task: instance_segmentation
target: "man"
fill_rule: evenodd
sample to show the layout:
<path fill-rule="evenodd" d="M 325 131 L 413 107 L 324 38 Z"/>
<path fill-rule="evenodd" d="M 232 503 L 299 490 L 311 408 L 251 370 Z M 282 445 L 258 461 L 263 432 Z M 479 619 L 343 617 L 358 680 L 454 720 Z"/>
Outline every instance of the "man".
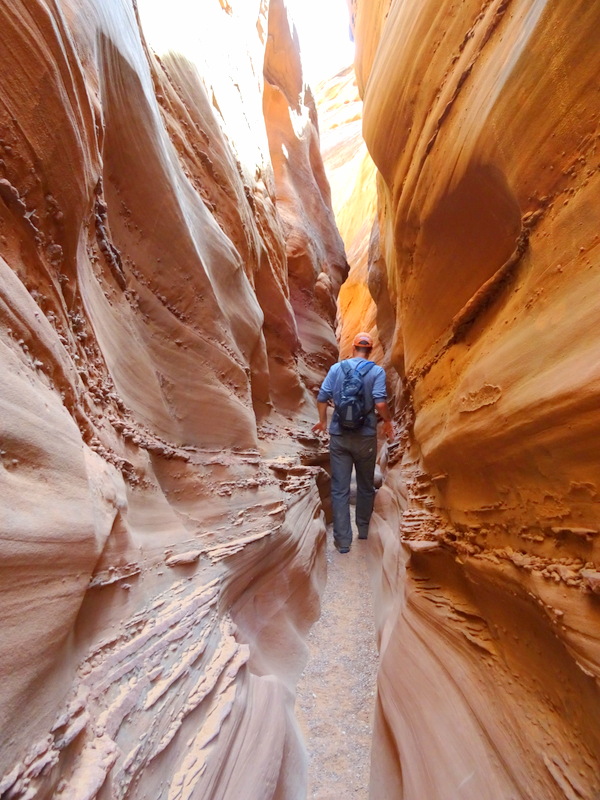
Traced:
<path fill-rule="evenodd" d="M 349 503 L 352 468 L 355 467 L 357 488 L 356 521 L 359 539 L 366 539 L 374 501 L 374 473 L 376 457 L 376 410 L 384 421 L 384 431 L 389 442 L 393 439 L 394 431 L 387 402 L 386 381 L 385 371 L 368 360 L 373 347 L 373 340 L 368 333 L 360 333 L 353 339 L 353 354 L 351 358 L 333 365 L 329 371 L 320 389 L 317 399 L 319 422 L 313 426 L 313 432 L 327 432 L 327 403 L 332 399 L 337 408 L 342 401 L 342 385 L 350 367 L 354 373 L 358 369 L 362 377 L 365 416 L 364 423 L 354 430 L 348 430 L 343 427 L 337 409 L 334 413 L 330 426 L 330 462 L 331 466 L 334 545 L 340 553 L 348 553 L 352 540 Z"/>

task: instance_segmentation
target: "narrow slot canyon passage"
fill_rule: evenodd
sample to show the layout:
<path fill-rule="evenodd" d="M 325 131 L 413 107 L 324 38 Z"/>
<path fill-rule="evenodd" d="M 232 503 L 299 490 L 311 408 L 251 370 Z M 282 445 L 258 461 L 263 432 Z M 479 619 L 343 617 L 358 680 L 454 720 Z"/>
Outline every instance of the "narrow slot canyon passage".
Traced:
<path fill-rule="evenodd" d="M 5 0 L 0 7 L 0 800 L 600 800 L 600 184 L 599 1 L 563 0 Z M 371 395 L 385 418 L 377 434 L 381 476 L 367 540 L 335 550 L 330 520 L 331 475 L 318 392 L 332 367 L 351 356 L 358 332 L 388 389 Z M 374 453 L 355 442 L 337 460 Z"/>
<path fill-rule="evenodd" d="M 369 541 L 354 539 L 350 554 L 339 554 L 333 545 L 332 531 L 328 530 L 327 550 L 327 583 L 323 594 L 321 615 L 308 636 L 309 660 L 297 687 L 296 712 L 307 746 L 309 759 L 307 799 L 312 800 L 368 800 L 371 741 L 376 686 L 377 656 L 372 595 L 368 571 Z"/>

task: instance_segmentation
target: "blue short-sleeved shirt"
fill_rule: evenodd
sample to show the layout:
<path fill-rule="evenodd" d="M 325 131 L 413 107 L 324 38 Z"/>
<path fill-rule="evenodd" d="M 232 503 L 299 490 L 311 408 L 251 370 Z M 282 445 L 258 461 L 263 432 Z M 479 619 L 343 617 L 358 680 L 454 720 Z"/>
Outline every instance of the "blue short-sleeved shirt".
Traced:
<path fill-rule="evenodd" d="M 362 427 L 353 433 L 369 436 L 376 436 L 376 417 L 373 404 L 387 400 L 385 369 L 375 364 L 363 378 L 364 394 L 367 406 L 370 410 Z M 333 399 L 335 403 L 339 398 L 344 377 L 340 361 L 331 367 L 321 387 L 317 398 L 318 402 L 326 402 Z M 337 415 L 334 413 L 328 430 L 331 435 L 339 435 L 346 434 L 349 432 L 342 429 L 337 420 Z M 347 360 L 353 368 L 368 362 L 364 359 L 359 357 L 354 357 Z"/>

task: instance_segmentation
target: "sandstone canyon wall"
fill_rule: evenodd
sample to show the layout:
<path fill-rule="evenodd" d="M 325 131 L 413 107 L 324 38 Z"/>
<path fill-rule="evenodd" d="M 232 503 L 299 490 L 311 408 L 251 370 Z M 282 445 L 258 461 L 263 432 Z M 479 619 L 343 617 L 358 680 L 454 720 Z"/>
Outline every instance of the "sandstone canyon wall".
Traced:
<path fill-rule="evenodd" d="M 2 522 L 0 537 L 0 794 L 3 798 L 272 798 L 303 797 L 304 757 L 292 715 L 293 683 L 304 654 L 302 634 L 317 614 L 323 571 L 324 528 L 309 419 L 314 413 L 313 389 L 337 351 L 332 327 L 337 292 L 347 270 L 343 246 L 332 220 L 329 191 L 319 154 L 314 103 L 303 82 L 290 23 L 281 0 L 195 3 L 184 0 L 16 0 L 0 4 L 0 359 L 2 364 L 0 467 Z"/>
<path fill-rule="evenodd" d="M 596 305 L 600 279 L 597 36 L 600 8 L 597 3 L 525 0 L 424 0 L 354 0 L 351 4 L 357 47 L 357 76 L 364 102 L 364 136 L 379 173 L 378 250 L 370 261 L 368 281 L 378 302 L 379 330 L 387 354 L 403 381 L 403 395 L 397 398 L 402 447 L 389 455 L 387 481 L 377 499 L 374 539 L 378 552 L 378 615 L 381 656 L 371 795 L 409 800 L 595 798 L 600 797 L 600 503 L 600 330 Z"/>
<path fill-rule="evenodd" d="M 354 69 L 350 66 L 318 85 L 315 92 L 319 113 L 321 150 L 331 187 L 333 208 L 337 225 L 345 245 L 350 271 L 338 295 L 338 335 L 341 358 L 351 356 L 352 339 L 357 332 L 365 330 L 371 333 L 375 342 L 373 358 L 382 364 L 384 355 L 378 342 L 377 308 L 368 286 L 369 253 L 372 248 L 371 236 L 376 217 L 377 200 L 376 179 L 377 170 L 369 154 L 362 136 L 362 107 Z"/>

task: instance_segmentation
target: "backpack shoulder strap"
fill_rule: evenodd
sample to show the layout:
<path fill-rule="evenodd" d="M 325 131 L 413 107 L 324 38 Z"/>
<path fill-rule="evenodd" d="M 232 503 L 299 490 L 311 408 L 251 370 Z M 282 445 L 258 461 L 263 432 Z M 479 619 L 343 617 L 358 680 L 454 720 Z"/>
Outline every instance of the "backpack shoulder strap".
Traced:
<path fill-rule="evenodd" d="M 344 375 L 345 376 L 349 375 L 352 370 L 352 368 L 349 364 L 347 360 L 343 360 L 340 364 L 342 371 Z"/>
<path fill-rule="evenodd" d="M 367 361 L 366 363 L 357 368 L 357 370 L 362 377 L 366 376 L 371 369 L 371 368 L 375 366 L 375 363 L 371 361 Z"/>

